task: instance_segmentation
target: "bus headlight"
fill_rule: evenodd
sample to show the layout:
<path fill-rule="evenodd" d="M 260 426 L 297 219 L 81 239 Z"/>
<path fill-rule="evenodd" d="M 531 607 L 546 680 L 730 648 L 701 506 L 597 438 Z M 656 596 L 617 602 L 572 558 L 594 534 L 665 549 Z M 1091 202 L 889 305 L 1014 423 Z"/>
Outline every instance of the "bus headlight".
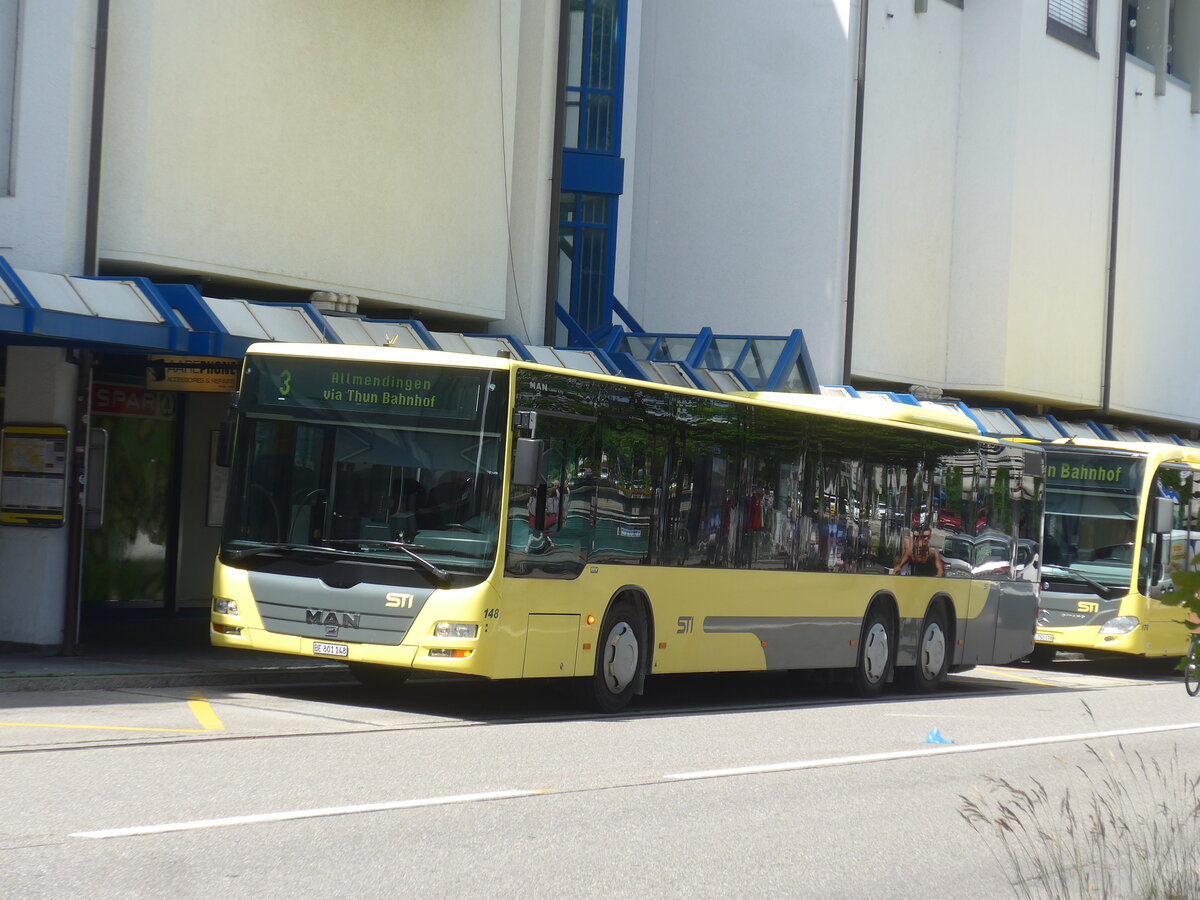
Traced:
<path fill-rule="evenodd" d="M 214 597 L 212 605 L 212 609 L 214 613 L 232 616 L 239 616 L 239 611 L 236 601 Z"/>
<path fill-rule="evenodd" d="M 447 622 L 437 622 L 434 627 L 434 636 L 441 638 L 449 638 L 472 639 L 476 638 L 478 633 L 478 625 L 474 624 Z"/>
<path fill-rule="evenodd" d="M 1139 625 L 1139 621 L 1137 617 L 1129 616 L 1119 616 L 1110 619 L 1102 625 L 1099 631 L 1100 635 L 1120 635 L 1127 634 L 1132 631 Z"/>

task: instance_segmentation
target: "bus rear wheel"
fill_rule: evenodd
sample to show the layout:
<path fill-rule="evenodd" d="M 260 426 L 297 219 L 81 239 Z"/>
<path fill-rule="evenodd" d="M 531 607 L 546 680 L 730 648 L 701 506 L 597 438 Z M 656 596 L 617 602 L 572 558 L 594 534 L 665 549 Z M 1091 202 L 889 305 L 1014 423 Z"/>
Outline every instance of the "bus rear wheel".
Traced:
<path fill-rule="evenodd" d="M 584 682 L 582 700 L 589 708 L 604 712 L 618 712 L 627 706 L 638 687 L 645 662 L 647 625 L 645 617 L 638 605 L 626 599 L 613 604 L 605 618 L 601 629 L 593 675 Z"/>
<path fill-rule="evenodd" d="M 348 663 L 352 675 L 364 686 L 378 690 L 394 690 L 400 688 L 408 678 L 410 670 L 398 667 L 370 663 L 356 662 Z"/>
<path fill-rule="evenodd" d="M 874 606 L 865 617 L 860 640 L 858 657 L 855 673 L 855 686 L 860 696 L 868 699 L 878 697 L 882 692 L 892 672 L 895 642 L 890 618 L 880 606 Z"/>
<path fill-rule="evenodd" d="M 911 683 L 914 690 L 919 693 L 930 693 L 936 690 L 947 672 L 949 661 L 949 645 L 945 614 L 941 607 L 934 607 L 927 615 L 922 625 L 918 641 L 916 661 L 911 673 Z"/>

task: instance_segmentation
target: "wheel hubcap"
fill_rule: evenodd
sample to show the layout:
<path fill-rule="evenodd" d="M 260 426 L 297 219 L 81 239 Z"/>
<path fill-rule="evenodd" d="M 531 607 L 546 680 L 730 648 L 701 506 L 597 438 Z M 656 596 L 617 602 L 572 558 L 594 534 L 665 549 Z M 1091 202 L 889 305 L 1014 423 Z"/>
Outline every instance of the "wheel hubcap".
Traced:
<path fill-rule="evenodd" d="M 924 632 L 919 655 L 919 663 L 925 677 L 932 680 L 941 672 L 946 656 L 946 645 L 945 634 L 937 623 L 930 623 Z"/>
<path fill-rule="evenodd" d="M 867 633 L 863 649 L 863 663 L 864 675 L 869 682 L 873 684 L 883 679 L 889 655 L 888 638 L 887 631 L 882 623 L 875 622 Z"/>
<path fill-rule="evenodd" d="M 610 633 L 606 646 L 606 654 L 604 668 L 606 685 L 612 693 L 619 694 L 631 683 L 636 674 L 639 651 L 636 635 L 631 626 L 624 621 L 616 624 Z"/>

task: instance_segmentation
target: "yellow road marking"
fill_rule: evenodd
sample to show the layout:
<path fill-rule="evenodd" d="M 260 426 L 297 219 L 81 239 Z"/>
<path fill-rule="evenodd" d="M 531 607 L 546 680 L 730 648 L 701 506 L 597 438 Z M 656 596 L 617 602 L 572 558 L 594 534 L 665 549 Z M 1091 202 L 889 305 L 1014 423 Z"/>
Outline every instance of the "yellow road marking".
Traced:
<path fill-rule="evenodd" d="M 196 718 L 204 730 L 224 730 L 224 725 L 204 697 L 197 693 L 189 694 L 188 704 Z"/>
<path fill-rule="evenodd" d="M 1055 684 L 1015 674 L 1007 670 L 997 669 L 981 666 L 980 665 L 979 669 L 986 672 L 990 675 L 996 675 L 1027 683 L 1045 686 L 1056 686 Z"/>
<path fill-rule="evenodd" d="M 189 696 L 188 704 L 192 712 L 202 727 L 191 729 L 96 725 L 14 722 L 0 722 L 0 727 L 55 728 L 62 729 L 95 730 L 132 732 L 175 733 L 201 733 L 212 730 L 224 730 L 223 724 L 211 706 L 203 696 L 194 693 Z"/>

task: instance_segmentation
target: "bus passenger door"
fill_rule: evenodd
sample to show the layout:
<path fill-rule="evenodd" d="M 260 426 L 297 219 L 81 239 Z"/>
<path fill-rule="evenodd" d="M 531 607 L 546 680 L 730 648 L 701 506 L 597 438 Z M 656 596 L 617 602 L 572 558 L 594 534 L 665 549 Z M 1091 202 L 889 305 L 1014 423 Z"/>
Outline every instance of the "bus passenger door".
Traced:
<path fill-rule="evenodd" d="M 1141 589 L 1150 599 L 1146 609 L 1146 617 L 1151 629 L 1148 652 L 1165 651 L 1164 640 L 1171 646 L 1178 642 L 1182 654 L 1186 635 L 1178 624 L 1184 616 L 1180 609 L 1162 604 L 1159 598 L 1173 586 L 1172 574 L 1194 568 L 1195 546 L 1198 538 L 1196 518 L 1195 477 L 1191 469 L 1183 465 L 1168 465 L 1160 466 L 1153 483 L 1143 525 L 1143 541 L 1140 562 L 1146 571 L 1139 571 L 1138 581 Z"/>

